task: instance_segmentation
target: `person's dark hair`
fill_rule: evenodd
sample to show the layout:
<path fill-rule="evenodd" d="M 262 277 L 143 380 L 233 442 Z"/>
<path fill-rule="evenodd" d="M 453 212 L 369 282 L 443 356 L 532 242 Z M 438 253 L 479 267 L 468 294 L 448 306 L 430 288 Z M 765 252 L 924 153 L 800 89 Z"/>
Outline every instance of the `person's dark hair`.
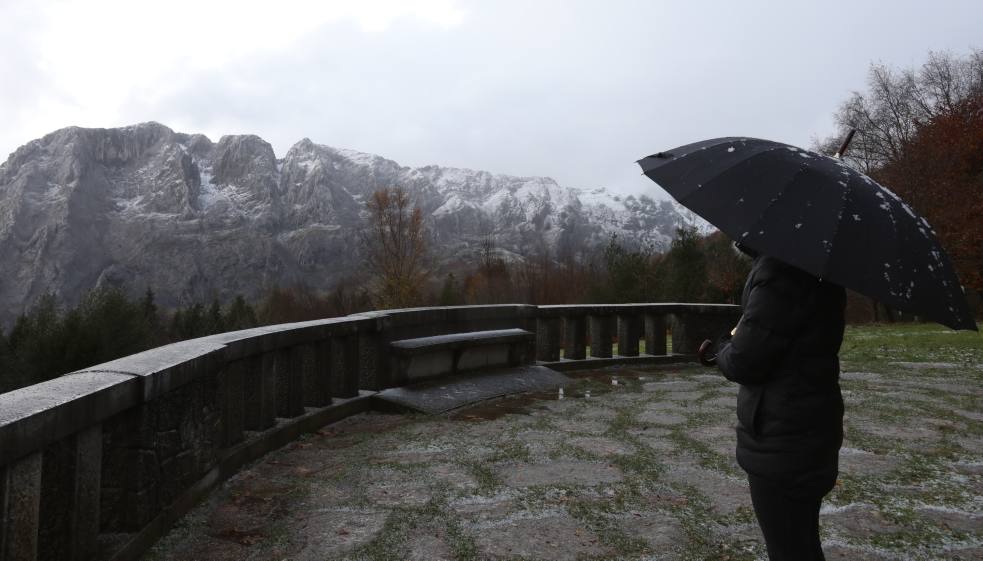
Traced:
<path fill-rule="evenodd" d="M 745 245 L 738 241 L 734 241 L 734 247 L 739 251 L 745 255 L 753 259 L 759 256 L 760 254 L 759 252 Z"/>

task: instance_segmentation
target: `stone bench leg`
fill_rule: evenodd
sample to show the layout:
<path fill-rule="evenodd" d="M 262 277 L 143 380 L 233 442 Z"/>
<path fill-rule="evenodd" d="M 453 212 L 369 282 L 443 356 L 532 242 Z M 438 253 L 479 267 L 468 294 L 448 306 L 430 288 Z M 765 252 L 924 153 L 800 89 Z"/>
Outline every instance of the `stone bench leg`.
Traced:
<path fill-rule="evenodd" d="M 529 355 L 528 343 L 525 341 L 508 344 L 508 364 L 510 367 L 514 367 L 528 363 L 527 358 Z"/>

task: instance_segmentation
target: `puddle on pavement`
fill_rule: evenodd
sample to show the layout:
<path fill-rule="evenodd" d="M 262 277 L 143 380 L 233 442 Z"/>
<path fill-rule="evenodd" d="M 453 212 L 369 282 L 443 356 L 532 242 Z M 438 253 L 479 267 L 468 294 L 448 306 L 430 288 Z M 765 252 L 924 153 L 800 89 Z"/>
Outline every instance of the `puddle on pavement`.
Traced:
<path fill-rule="evenodd" d="M 545 401 L 555 401 L 559 399 L 557 390 L 532 392 L 489 400 L 451 412 L 447 417 L 452 420 L 467 421 L 478 421 L 493 420 L 509 414 L 528 414 Z M 651 381 L 657 379 L 658 374 L 639 371 L 620 371 L 616 373 L 602 371 L 578 372 L 573 382 L 565 387 L 563 399 L 582 399 L 589 396 L 598 396 L 613 391 L 612 378 L 617 378 L 622 385 L 631 381 Z"/>
<path fill-rule="evenodd" d="M 451 412 L 447 417 L 452 420 L 467 421 L 478 421 L 493 420 L 509 414 L 529 414 L 532 409 L 542 402 L 549 400 L 558 400 L 558 391 L 544 391 L 542 392 L 533 392 L 489 400 Z"/>

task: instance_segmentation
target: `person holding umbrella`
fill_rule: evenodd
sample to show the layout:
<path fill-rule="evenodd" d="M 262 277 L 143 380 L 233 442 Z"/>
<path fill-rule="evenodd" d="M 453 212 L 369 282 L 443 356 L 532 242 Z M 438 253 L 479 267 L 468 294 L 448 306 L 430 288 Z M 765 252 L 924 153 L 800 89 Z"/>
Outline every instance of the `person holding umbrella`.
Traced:
<path fill-rule="evenodd" d="M 753 508 L 765 539 L 770 560 L 824 560 L 819 535 L 819 511 L 823 497 L 833 488 L 838 474 L 838 456 L 843 437 L 842 421 L 844 408 L 838 381 L 839 369 L 838 354 L 844 331 L 845 289 L 773 258 L 738 246 L 755 259 L 742 295 L 743 315 L 736 329 L 719 343 L 714 360 L 704 353 L 703 360 L 715 364 L 727 379 L 740 384 L 737 405 L 737 461 L 747 471 Z"/>
<path fill-rule="evenodd" d="M 772 141 L 748 138 L 720 138 L 687 145 L 638 160 L 644 172 L 678 201 L 730 236 L 754 261 L 742 294 L 743 315 L 734 329 L 714 343 L 705 341 L 698 356 L 705 365 L 716 365 L 726 378 L 740 384 L 737 401 L 737 462 L 748 474 L 752 503 L 771 561 L 791 560 L 802 561 L 823 560 L 818 521 L 822 498 L 834 487 L 838 473 L 838 455 L 843 439 L 843 402 L 839 385 L 839 349 L 844 335 L 845 287 L 957 329 L 977 329 L 955 274 L 931 227 L 895 194 L 836 159 Z"/>

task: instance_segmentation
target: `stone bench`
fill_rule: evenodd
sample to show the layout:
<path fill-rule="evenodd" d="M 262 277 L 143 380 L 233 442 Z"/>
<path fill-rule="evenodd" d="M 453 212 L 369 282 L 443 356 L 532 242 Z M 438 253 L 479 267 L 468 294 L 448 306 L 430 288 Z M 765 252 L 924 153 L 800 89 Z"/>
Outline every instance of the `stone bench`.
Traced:
<path fill-rule="evenodd" d="M 495 330 L 467 332 L 392 341 L 389 345 L 394 379 L 401 383 L 406 383 L 455 374 L 459 372 L 497 366 L 517 366 L 532 361 L 527 351 L 535 338 L 534 333 L 521 329 Z"/>

